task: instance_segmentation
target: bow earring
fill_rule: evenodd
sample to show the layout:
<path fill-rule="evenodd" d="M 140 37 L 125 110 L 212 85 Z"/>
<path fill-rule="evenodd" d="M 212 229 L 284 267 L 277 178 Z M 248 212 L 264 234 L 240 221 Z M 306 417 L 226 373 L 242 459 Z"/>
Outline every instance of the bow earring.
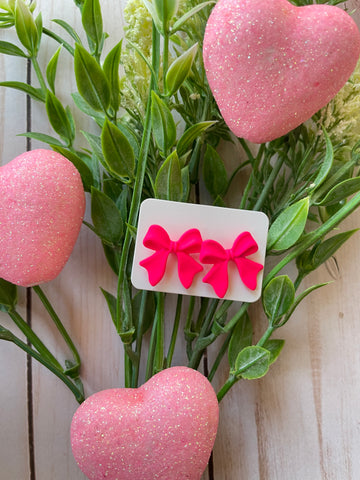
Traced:
<path fill-rule="evenodd" d="M 201 248 L 202 240 L 200 232 L 196 228 L 188 230 L 180 237 L 178 241 L 172 241 L 164 228 L 158 225 L 151 225 L 148 230 L 143 241 L 144 246 L 155 251 L 155 253 L 141 261 L 140 265 L 148 271 L 149 282 L 153 286 L 160 282 L 164 275 L 169 254 L 174 253 L 177 257 L 179 278 L 183 286 L 187 289 L 191 286 L 194 276 L 204 268 L 189 254 L 199 253 Z"/>
<path fill-rule="evenodd" d="M 263 268 L 264 266 L 245 257 L 249 256 L 258 250 L 258 246 L 252 235 L 248 232 L 242 232 L 235 240 L 231 249 L 226 250 L 217 242 L 213 240 L 207 240 L 203 242 L 200 253 L 200 261 L 205 264 L 214 264 L 210 270 L 204 277 L 202 282 L 211 284 L 217 296 L 223 299 L 228 288 L 228 264 L 230 260 L 235 262 L 242 282 L 251 290 L 255 290 L 257 286 L 257 275 Z"/>

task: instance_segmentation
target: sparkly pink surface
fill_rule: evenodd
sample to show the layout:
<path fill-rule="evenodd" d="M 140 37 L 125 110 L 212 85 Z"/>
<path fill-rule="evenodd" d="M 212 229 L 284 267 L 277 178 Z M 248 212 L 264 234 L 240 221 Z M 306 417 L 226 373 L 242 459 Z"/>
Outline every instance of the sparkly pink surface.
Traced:
<path fill-rule="evenodd" d="M 30 286 L 51 280 L 59 274 L 71 254 L 81 226 L 85 208 L 85 197 L 81 178 L 73 164 L 60 154 L 49 150 L 38 149 L 21 155 L 0 168 L 0 277 L 13 283 L 24 286 Z"/>
<path fill-rule="evenodd" d="M 186 367 L 172 367 L 157 374 L 138 389 L 113 389 L 102 391 L 91 396 L 79 407 L 74 416 L 71 427 L 71 440 L 74 457 L 83 473 L 91 480 L 98 480 L 104 478 L 111 480 L 199 480 L 207 465 L 216 435 L 218 422 L 218 402 L 212 386 L 202 374 Z"/>
<path fill-rule="evenodd" d="M 209 18 L 204 39 L 204 62 L 210 86 L 226 123 L 235 134 L 255 143 L 262 143 L 284 135 L 305 121 L 331 100 L 346 82 L 355 68 L 360 52 L 360 33 L 353 19 L 340 8 L 326 5 L 311 5 L 297 8 L 285 0 L 219 0 Z"/>

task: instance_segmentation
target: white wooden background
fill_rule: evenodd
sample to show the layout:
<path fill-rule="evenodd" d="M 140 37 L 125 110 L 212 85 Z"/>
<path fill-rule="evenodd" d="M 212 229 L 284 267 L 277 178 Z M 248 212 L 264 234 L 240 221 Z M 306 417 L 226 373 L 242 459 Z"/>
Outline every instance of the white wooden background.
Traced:
<path fill-rule="evenodd" d="M 257 381 L 239 382 L 220 405 L 220 425 L 213 456 L 213 472 L 205 473 L 204 480 L 356 480 L 360 478 L 360 268 L 359 233 L 337 254 L 338 272 L 331 264 L 312 275 L 311 282 L 316 283 L 336 279 L 331 285 L 314 293 L 296 313 L 291 322 L 278 333 L 286 342 L 283 352 L 266 377 Z M 77 467 L 71 453 L 69 438 L 69 426 L 77 404 L 71 392 L 55 377 L 34 361 L 29 371 L 24 354 L 11 344 L 0 343 L 0 480 L 80 480 L 85 478 Z M 79 348 L 83 363 L 82 375 L 87 395 L 99 390 L 123 385 L 122 367 L 123 361 L 121 342 L 117 337 L 98 286 L 114 292 L 116 279 L 106 264 L 100 243 L 84 226 L 73 254 L 60 276 L 44 288 Z M 27 149 L 25 138 L 15 136 L 27 130 L 26 100 L 23 94 L 0 88 L 0 163 L 4 164 Z M 79 15 L 71 0 L 38 0 L 46 26 L 52 18 L 63 18 L 71 24 L 80 26 Z M 33 327 L 52 347 L 60 358 L 65 358 L 67 350 L 55 334 L 38 302 L 33 298 L 31 313 Z M 115 44 L 121 36 L 123 0 L 103 0 L 105 29 Z M 0 80 L 26 80 L 26 66 L 23 59 L 0 56 Z M 50 132 L 41 105 L 32 103 L 29 119 L 32 131 Z M 58 92 L 68 92 L 72 66 L 67 52 L 62 55 L 62 76 L 58 84 Z M 346 221 L 343 229 L 360 228 L 360 211 Z M 33 439 L 29 440 L 28 428 L 29 400 L 32 405 Z M 43 53 L 45 62 L 57 47 L 53 41 L 47 41 L 48 50 Z M 260 315 L 254 329 L 259 333 L 265 327 Z M 20 300 L 21 309 L 25 315 L 26 303 L 23 293 Z M 184 362 L 184 356 L 178 349 L 176 363 Z M 216 381 L 219 385 L 225 380 L 227 371 L 223 368 L 222 377 Z M 8 318 L 1 313 L 0 322 L 9 326 Z M 8 40 L 9 31 L 0 37 Z M 33 141 L 32 148 L 42 146 Z M 355 0 L 349 6 L 357 6 Z M 69 99 L 61 93 L 65 102 Z"/>

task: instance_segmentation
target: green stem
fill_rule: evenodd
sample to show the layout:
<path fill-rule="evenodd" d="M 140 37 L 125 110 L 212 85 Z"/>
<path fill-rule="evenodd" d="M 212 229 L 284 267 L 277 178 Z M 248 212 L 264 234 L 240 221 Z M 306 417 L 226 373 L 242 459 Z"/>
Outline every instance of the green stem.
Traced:
<path fill-rule="evenodd" d="M 231 338 L 231 333 L 229 333 L 226 337 L 219 351 L 211 369 L 207 377 L 210 382 L 212 381 L 223 358 L 227 351 Z"/>
<path fill-rule="evenodd" d="M 145 380 L 148 380 L 153 374 L 153 368 L 155 351 L 156 343 L 156 336 L 158 321 L 158 317 L 156 314 L 153 322 L 148 351 L 147 363 L 146 365 Z"/>
<path fill-rule="evenodd" d="M 76 365 L 79 367 L 81 363 L 80 356 L 73 342 L 61 321 L 42 289 L 38 286 L 32 287 L 34 291 L 38 296 L 48 313 L 53 322 L 73 354 Z"/>
<path fill-rule="evenodd" d="M 230 332 L 235 326 L 240 319 L 245 313 L 249 307 L 249 303 L 243 302 L 239 310 L 235 313 L 228 323 L 223 327 L 223 331 L 226 333 Z"/>
<path fill-rule="evenodd" d="M 253 178 L 253 173 L 251 173 L 244 190 L 241 200 L 239 208 L 243 210 L 246 206 L 246 202 L 247 203 L 250 190 L 252 188 Z"/>
<path fill-rule="evenodd" d="M 136 347 L 135 351 L 137 360 L 133 365 L 132 387 L 138 387 L 138 382 L 140 363 L 142 345 L 144 322 L 145 317 L 147 300 L 148 296 L 148 292 L 145 290 L 141 292 L 142 297 L 140 305 L 139 316 L 137 327 L 136 338 Z"/>
<path fill-rule="evenodd" d="M 239 379 L 235 376 L 230 374 L 227 380 L 220 390 L 217 395 L 218 402 L 220 402 L 231 388 L 238 380 Z"/>
<path fill-rule="evenodd" d="M 156 341 L 156 345 L 154 359 L 153 373 L 156 373 L 160 371 L 164 368 L 164 348 L 165 338 L 164 315 L 164 304 L 165 294 L 161 292 L 157 292 L 156 296 L 157 298 L 157 307 L 156 312 L 157 320 Z"/>
<path fill-rule="evenodd" d="M 124 348 L 124 376 L 125 374 L 124 382 L 125 388 L 130 388 L 132 384 L 132 368 L 131 355 L 129 355 L 129 345 L 125 343 Z"/>
<path fill-rule="evenodd" d="M 253 163 L 254 161 L 254 157 L 247 143 L 244 139 L 240 138 L 238 138 L 240 144 L 244 150 L 250 162 Z"/>
<path fill-rule="evenodd" d="M 274 182 L 284 162 L 285 158 L 286 157 L 281 155 L 277 159 L 271 173 L 268 178 L 264 185 L 260 195 L 254 207 L 253 208 L 254 211 L 259 211 L 262 207 L 270 190 L 274 186 Z"/>
<path fill-rule="evenodd" d="M 182 295 L 178 295 L 176 308 L 174 322 L 171 339 L 170 342 L 166 359 L 166 366 L 167 368 L 171 366 L 173 356 L 175 348 L 176 341 L 179 328 L 181 315 L 182 306 L 182 302 L 183 298 Z"/>
<path fill-rule="evenodd" d="M 52 362 L 50 362 L 39 353 L 33 349 L 28 345 L 22 341 L 16 336 L 9 332 L 9 340 L 35 359 L 58 377 L 72 392 L 79 403 L 81 403 L 85 400 L 82 388 L 78 388 L 71 380 L 68 376 L 64 374 L 61 368 L 57 368 Z"/>
<path fill-rule="evenodd" d="M 298 273 L 298 275 L 294 283 L 294 287 L 296 292 L 299 287 L 301 283 L 305 277 L 307 275 L 300 273 Z"/>
<path fill-rule="evenodd" d="M 40 86 L 44 94 L 46 93 L 47 89 L 47 87 L 38 62 L 37 57 L 31 57 L 31 61 L 33 65 L 33 67 L 37 77 L 40 84 Z"/>
<path fill-rule="evenodd" d="M 267 329 L 263 335 L 257 343 L 257 346 L 263 347 L 264 345 L 269 339 L 273 333 L 275 329 L 275 327 L 274 327 L 270 324 Z"/>
<path fill-rule="evenodd" d="M 218 304 L 218 299 L 211 301 L 210 306 L 202 326 L 198 337 L 196 341 L 195 346 L 190 359 L 187 365 L 191 368 L 197 369 L 201 359 L 203 353 L 206 348 L 204 345 L 204 340 L 209 334 L 209 328 L 212 320 L 213 320 Z"/>
<path fill-rule="evenodd" d="M 163 55 L 163 86 L 164 92 L 166 95 L 167 91 L 167 81 L 166 77 L 168 69 L 169 59 L 169 34 L 165 31 L 163 38 L 164 38 Z"/>
<path fill-rule="evenodd" d="M 8 312 L 9 315 L 16 325 L 39 353 L 44 360 L 51 364 L 57 369 L 62 371 L 62 366 L 54 356 L 34 332 L 20 315 L 17 311 L 9 309 Z"/>

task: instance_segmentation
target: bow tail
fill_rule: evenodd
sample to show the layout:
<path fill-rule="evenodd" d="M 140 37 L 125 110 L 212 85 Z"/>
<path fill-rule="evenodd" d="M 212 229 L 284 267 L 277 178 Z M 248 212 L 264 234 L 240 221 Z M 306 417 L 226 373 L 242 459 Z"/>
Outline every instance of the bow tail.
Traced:
<path fill-rule="evenodd" d="M 257 287 L 257 276 L 259 272 L 263 269 L 263 265 L 246 258 L 236 258 L 235 261 L 242 281 L 248 289 L 255 290 Z"/>
<path fill-rule="evenodd" d="M 213 265 L 209 272 L 205 275 L 202 281 L 211 285 L 215 292 L 218 297 L 223 298 L 225 295 L 228 288 L 228 261 L 223 261 Z"/>
<path fill-rule="evenodd" d="M 183 286 L 187 289 L 190 287 L 196 274 L 203 270 L 203 267 L 193 258 L 189 255 L 185 253 L 181 252 L 177 252 L 178 266 L 178 272 L 179 278 Z"/>
<path fill-rule="evenodd" d="M 140 262 L 140 265 L 145 268 L 148 272 L 148 276 L 150 284 L 154 286 L 160 282 L 164 275 L 166 267 L 167 260 L 169 252 L 165 250 L 161 250 L 156 252 L 151 256 L 146 258 Z"/>

